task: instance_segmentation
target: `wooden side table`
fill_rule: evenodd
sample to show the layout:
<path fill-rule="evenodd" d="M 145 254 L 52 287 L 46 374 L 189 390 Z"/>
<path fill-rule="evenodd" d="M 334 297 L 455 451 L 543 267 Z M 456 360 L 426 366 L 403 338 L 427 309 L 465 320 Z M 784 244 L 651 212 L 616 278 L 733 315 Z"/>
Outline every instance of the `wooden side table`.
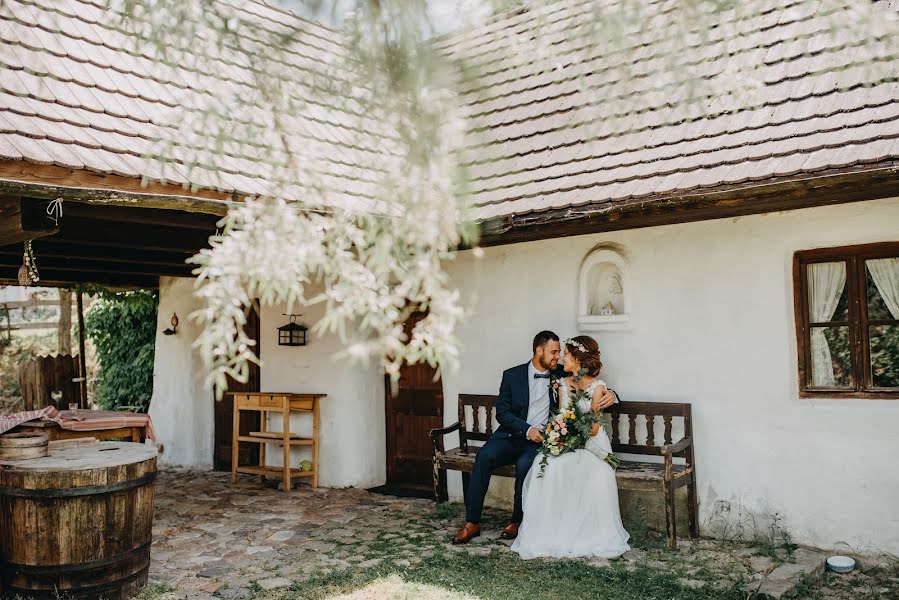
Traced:
<path fill-rule="evenodd" d="M 326 394 L 256 393 L 233 393 L 234 406 L 232 450 L 232 482 L 236 482 L 238 473 L 252 474 L 267 477 L 282 477 L 285 492 L 290 492 L 292 477 L 311 477 L 312 488 L 318 487 L 319 459 L 319 402 Z M 304 471 L 290 466 L 290 449 L 294 446 L 312 446 L 312 471 Z M 311 413 L 313 420 L 313 437 L 302 437 L 298 434 L 290 431 L 290 414 L 295 412 L 300 413 Z M 238 466 L 239 443 L 253 443 L 260 444 L 260 456 L 259 465 Z M 262 413 L 260 431 L 251 432 L 247 435 L 240 435 L 240 411 L 256 411 Z M 266 445 L 282 445 L 283 453 L 283 467 L 270 467 L 265 465 Z M 283 431 L 267 431 L 266 422 L 267 413 L 281 413 L 283 421 Z"/>

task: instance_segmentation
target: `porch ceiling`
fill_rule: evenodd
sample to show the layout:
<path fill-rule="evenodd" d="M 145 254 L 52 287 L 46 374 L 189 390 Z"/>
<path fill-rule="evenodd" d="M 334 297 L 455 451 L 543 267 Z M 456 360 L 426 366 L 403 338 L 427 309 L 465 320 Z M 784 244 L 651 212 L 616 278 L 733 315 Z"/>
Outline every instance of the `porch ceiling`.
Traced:
<path fill-rule="evenodd" d="M 45 232 L 35 232 L 32 246 L 41 278 L 40 286 L 68 287 L 92 283 L 121 288 L 157 288 L 160 276 L 190 277 L 192 267 L 184 262 L 207 245 L 209 236 L 215 232 L 218 216 L 177 210 L 88 204 L 63 200 L 63 214 L 54 228 L 50 219 Z M 3 231 L 12 229 L 9 215 L 3 213 L 0 217 L 0 283 L 17 285 L 17 273 L 23 259 L 23 243 L 14 236 L 5 235 Z M 3 203 L 20 203 L 23 221 L 48 223 L 47 208 L 50 202 L 45 199 L 4 197 Z"/>

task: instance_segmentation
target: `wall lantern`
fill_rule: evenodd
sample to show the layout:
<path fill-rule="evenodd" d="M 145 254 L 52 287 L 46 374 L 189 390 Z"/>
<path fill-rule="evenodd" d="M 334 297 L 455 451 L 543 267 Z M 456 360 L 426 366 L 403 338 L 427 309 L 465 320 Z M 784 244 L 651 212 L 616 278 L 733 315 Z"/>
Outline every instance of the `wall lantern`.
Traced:
<path fill-rule="evenodd" d="M 305 346 L 307 341 L 307 334 L 308 328 L 300 324 L 296 323 L 296 318 L 301 315 L 284 315 L 290 317 L 289 323 L 278 328 L 278 345 L 283 346 Z"/>
<path fill-rule="evenodd" d="M 166 328 L 163 332 L 164 335 L 173 335 L 177 333 L 177 328 L 179 321 L 176 313 L 173 313 L 170 322 L 172 326 L 171 328 Z"/>

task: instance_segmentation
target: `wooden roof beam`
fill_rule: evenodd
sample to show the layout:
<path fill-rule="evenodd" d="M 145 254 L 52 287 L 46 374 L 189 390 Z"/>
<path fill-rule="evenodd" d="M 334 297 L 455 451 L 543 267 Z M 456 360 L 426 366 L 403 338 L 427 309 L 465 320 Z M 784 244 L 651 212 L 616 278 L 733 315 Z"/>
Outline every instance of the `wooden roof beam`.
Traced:
<path fill-rule="evenodd" d="M 61 231 L 53 240 L 87 246 L 118 248 L 126 248 L 140 250 L 183 253 L 196 253 L 202 248 L 209 246 L 208 239 L 213 232 L 134 224 L 121 224 L 94 221 L 80 217 L 71 216 L 61 219 Z"/>
<path fill-rule="evenodd" d="M 27 240 L 53 235 L 59 232 L 59 227 L 46 212 L 46 206 L 32 203 L 20 197 L 14 196 L 0 196 L 0 245 L 5 245 L 21 243 Z"/>
<path fill-rule="evenodd" d="M 69 202 L 64 201 L 63 205 L 64 217 L 77 217 L 99 221 L 107 221 L 182 229 L 197 229 L 212 233 L 216 230 L 219 219 L 219 215 L 174 210 L 116 205 L 100 205 L 75 201 Z"/>
<path fill-rule="evenodd" d="M 140 177 L 129 177 L 91 172 L 52 165 L 42 165 L 16 160 L 0 160 L 0 193 L 20 196 L 50 199 L 62 198 L 69 202 L 78 202 L 100 206 L 121 206 L 133 208 L 164 209 L 224 216 L 230 207 L 241 204 L 234 194 L 204 189 L 194 189 L 174 184 L 142 181 Z"/>
<path fill-rule="evenodd" d="M 103 247 L 78 245 L 80 244 L 61 242 L 51 237 L 33 241 L 33 247 L 34 253 L 38 261 L 44 258 L 58 258 L 72 261 L 87 260 L 97 260 L 112 263 L 132 264 L 137 263 L 156 266 L 185 267 L 187 259 L 195 254 L 191 252 L 178 252 L 144 251 L 120 248 L 112 252 Z M 0 255 L 22 256 L 22 249 L 18 246 L 0 247 Z"/>
<path fill-rule="evenodd" d="M 40 270 L 41 280 L 35 284 L 44 287 L 57 287 L 70 288 L 85 284 L 94 284 L 117 289 L 157 289 L 159 285 L 159 278 L 151 276 L 115 274 L 103 273 L 85 273 L 63 272 L 47 270 Z M 0 267 L 0 284 L 7 285 L 19 285 L 17 277 L 18 268 Z"/>
<path fill-rule="evenodd" d="M 57 273 L 63 273 L 67 272 L 78 273 L 118 274 L 143 276 L 147 275 L 156 277 L 164 276 L 191 277 L 192 267 L 187 265 L 175 266 L 167 266 L 151 265 L 133 262 L 124 264 L 107 262 L 100 260 L 90 260 L 62 258 L 53 258 L 36 256 L 35 259 L 38 272 L 42 274 L 46 271 Z M 17 256 L 0 255 L 0 267 L 18 268 L 22 261 L 21 257 Z"/>

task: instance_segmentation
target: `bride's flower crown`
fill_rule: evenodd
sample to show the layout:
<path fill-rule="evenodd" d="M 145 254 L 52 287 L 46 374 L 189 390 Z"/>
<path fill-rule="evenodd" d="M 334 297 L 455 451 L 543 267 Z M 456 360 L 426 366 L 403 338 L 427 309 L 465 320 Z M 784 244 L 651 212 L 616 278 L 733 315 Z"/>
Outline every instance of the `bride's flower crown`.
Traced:
<path fill-rule="evenodd" d="M 565 347 L 572 347 L 578 350 L 583 353 L 587 352 L 585 346 L 576 340 L 569 338 L 564 341 Z"/>

